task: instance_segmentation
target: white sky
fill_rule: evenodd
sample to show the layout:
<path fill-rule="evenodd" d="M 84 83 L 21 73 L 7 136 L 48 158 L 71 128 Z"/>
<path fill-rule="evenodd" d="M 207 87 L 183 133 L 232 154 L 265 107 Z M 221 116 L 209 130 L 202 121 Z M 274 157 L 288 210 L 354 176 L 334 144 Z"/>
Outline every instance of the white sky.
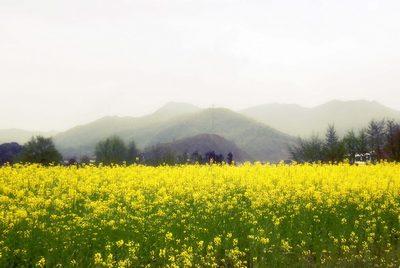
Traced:
<path fill-rule="evenodd" d="M 297 103 L 306 106 L 316 105 L 332 99 L 359 99 L 376 100 L 393 108 L 400 109 L 400 0 L 259 0 L 196 0 L 124 0 L 0 0 L 0 128 L 19 128 L 41 130 L 61 130 L 96 119 L 105 115 L 141 115 L 151 112 L 168 101 L 188 102 L 204 107 L 215 105 L 238 109 L 253 105 L 272 102 Z"/>

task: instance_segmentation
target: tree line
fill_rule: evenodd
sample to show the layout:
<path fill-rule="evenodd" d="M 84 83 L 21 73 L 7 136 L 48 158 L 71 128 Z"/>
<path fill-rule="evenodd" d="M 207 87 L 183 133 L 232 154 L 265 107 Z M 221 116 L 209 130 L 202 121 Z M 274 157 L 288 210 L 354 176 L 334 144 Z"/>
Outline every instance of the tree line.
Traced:
<path fill-rule="evenodd" d="M 378 161 L 382 160 L 395 161 L 400 161 L 400 124 L 392 120 L 371 120 L 367 127 L 358 131 L 350 130 L 343 137 L 339 137 L 333 124 L 328 127 L 324 138 L 313 136 L 307 139 L 299 138 L 298 143 L 289 148 L 292 160 L 299 162 L 315 162 L 336 163 L 348 160 L 351 164 L 361 161 Z M 192 163 L 204 164 L 209 163 L 234 163 L 233 154 L 229 153 L 225 156 L 214 151 L 207 152 L 202 155 L 198 152 L 178 154 L 168 146 L 153 146 L 142 152 L 136 146 L 134 140 L 126 144 L 120 137 L 112 136 L 97 143 L 94 153 L 95 160 L 85 155 L 79 160 L 72 158 L 67 160 L 65 164 L 85 164 L 93 162 L 101 163 L 105 165 L 116 164 L 135 164 L 156 165 L 166 164 L 170 165 Z M 33 138 L 22 146 L 16 143 L 6 143 L 0 145 L 0 165 L 7 163 L 37 163 L 45 165 L 65 163 L 62 156 L 57 150 L 51 138 L 38 136 Z"/>
<path fill-rule="evenodd" d="M 325 137 L 321 138 L 315 135 L 310 138 L 306 139 L 299 138 L 297 145 L 290 147 L 290 152 L 293 160 L 300 162 L 314 162 L 337 163 L 347 160 L 351 163 L 355 163 L 359 161 L 371 161 L 373 162 L 382 160 L 395 161 L 400 161 L 400 124 L 392 120 L 373 120 L 369 122 L 368 126 L 358 131 L 351 130 L 346 133 L 343 137 L 339 137 L 333 125 L 328 126 Z"/>
<path fill-rule="evenodd" d="M 190 154 L 187 152 L 180 154 L 168 147 L 157 145 L 153 146 L 141 154 L 141 159 L 144 164 L 149 165 L 156 166 L 162 164 L 174 165 L 179 164 L 206 164 L 210 163 L 219 164 L 225 163 L 230 164 L 234 164 L 234 157 L 232 152 L 227 153 L 226 155 L 213 151 L 209 151 L 202 154 L 196 150 Z"/>
<path fill-rule="evenodd" d="M 95 149 L 95 153 L 96 161 L 103 164 L 124 164 L 122 163 L 130 164 L 137 163 L 154 166 L 163 165 L 163 164 L 172 165 L 194 163 L 202 164 L 211 163 L 218 163 L 220 164 L 225 162 L 229 164 L 233 164 L 233 154 L 229 153 L 225 156 L 214 151 L 207 152 L 203 155 L 196 151 L 190 154 L 186 152 L 181 154 L 177 153 L 171 148 L 167 146 L 157 145 L 153 146 L 142 152 L 138 149 L 132 140 L 127 146 L 122 139 L 116 136 L 112 136 L 98 143 Z"/>
<path fill-rule="evenodd" d="M 127 144 L 117 136 L 111 136 L 97 143 L 94 152 L 94 159 L 86 155 L 82 156 L 79 160 L 75 158 L 71 158 L 63 162 L 63 156 L 57 151 L 52 139 L 39 136 L 33 138 L 28 142 L 22 146 L 15 142 L 2 144 L 0 146 L 0 165 L 18 163 L 36 163 L 44 165 L 57 164 L 63 163 L 69 165 L 96 163 L 100 163 L 104 165 L 119 164 L 142 164 L 155 166 L 165 164 L 171 165 L 193 163 L 203 164 L 210 163 L 224 163 L 233 164 L 233 154 L 229 153 L 225 156 L 214 151 L 209 151 L 203 155 L 196 151 L 189 155 L 188 153 L 178 154 L 168 147 L 156 145 L 143 152 L 138 149 L 134 141 L 132 141 Z"/>
<path fill-rule="evenodd" d="M 2 144 L 0 146 L 0 165 L 8 163 L 36 163 L 44 165 L 57 164 L 62 161 L 62 156 L 57 150 L 51 138 L 46 138 L 41 136 L 34 137 L 22 146 L 15 142 Z"/>

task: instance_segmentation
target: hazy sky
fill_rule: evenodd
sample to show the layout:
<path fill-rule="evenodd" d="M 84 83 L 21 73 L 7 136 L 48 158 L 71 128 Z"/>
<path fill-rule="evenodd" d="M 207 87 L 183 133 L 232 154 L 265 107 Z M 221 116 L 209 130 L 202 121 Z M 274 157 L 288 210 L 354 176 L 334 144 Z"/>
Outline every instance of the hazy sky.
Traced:
<path fill-rule="evenodd" d="M 106 0 L 0 0 L 0 128 L 18 128 L 42 130 L 62 130 L 77 124 L 85 123 L 105 115 L 143 115 L 170 101 L 188 102 L 204 107 L 214 105 L 240 109 L 252 105 L 272 102 L 295 103 L 307 106 L 317 105 L 331 99 L 359 99 L 376 100 L 400 111 L 400 0 L 259 0 L 195 0 Z"/>

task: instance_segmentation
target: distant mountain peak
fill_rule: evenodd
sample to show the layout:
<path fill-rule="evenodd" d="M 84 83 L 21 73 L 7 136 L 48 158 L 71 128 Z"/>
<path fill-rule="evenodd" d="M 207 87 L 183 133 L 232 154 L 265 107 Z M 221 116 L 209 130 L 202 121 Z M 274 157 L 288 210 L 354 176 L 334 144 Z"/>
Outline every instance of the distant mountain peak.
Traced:
<path fill-rule="evenodd" d="M 169 102 L 167 103 L 157 110 L 156 110 L 155 114 L 160 113 L 171 112 L 196 111 L 200 110 L 200 108 L 194 105 L 188 103 L 178 102 Z"/>
<path fill-rule="evenodd" d="M 385 106 L 377 101 L 361 100 L 342 100 L 336 99 L 317 106 L 309 108 L 303 108 L 300 106 L 287 106 L 286 104 L 273 106 L 269 105 L 264 105 L 249 108 L 241 112 L 242 113 L 263 123 L 289 134 L 299 136 L 309 136 L 316 133 L 324 133 L 328 125 L 334 123 L 340 136 L 350 129 L 359 129 L 365 127 L 371 119 L 382 119 L 387 118 L 400 120 L 400 112 Z"/>
<path fill-rule="evenodd" d="M 166 120 L 171 118 L 178 117 L 183 115 L 195 113 L 201 110 L 200 108 L 194 105 L 186 103 L 178 102 L 168 102 L 152 114 L 150 115 L 152 116 L 159 119 L 160 120 Z"/>
<path fill-rule="evenodd" d="M 327 106 L 336 105 L 375 105 L 383 107 L 387 107 L 382 104 L 374 100 L 373 101 L 361 99 L 353 100 L 346 100 L 334 99 L 332 100 L 316 106 L 315 107 Z"/>

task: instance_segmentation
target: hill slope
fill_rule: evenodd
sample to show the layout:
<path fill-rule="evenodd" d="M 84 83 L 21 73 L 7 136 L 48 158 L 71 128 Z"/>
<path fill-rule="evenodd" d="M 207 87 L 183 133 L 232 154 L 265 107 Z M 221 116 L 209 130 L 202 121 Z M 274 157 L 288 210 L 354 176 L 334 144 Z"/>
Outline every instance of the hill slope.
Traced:
<path fill-rule="evenodd" d="M 234 112 L 227 109 L 208 109 L 199 113 L 179 119 L 169 123 L 166 127 L 162 129 L 150 139 L 149 144 L 155 144 L 161 142 L 165 142 L 186 137 L 192 136 L 203 133 L 210 133 L 219 135 L 236 143 L 240 148 L 248 153 L 255 159 L 265 161 L 277 161 L 289 158 L 288 149 L 288 145 L 293 143 L 293 138 L 285 134 L 256 121 Z"/>
<path fill-rule="evenodd" d="M 257 120 L 286 133 L 296 136 L 309 136 L 314 133 L 323 133 L 329 124 L 334 124 L 339 134 L 344 134 L 347 130 L 354 129 L 359 129 L 366 126 L 370 120 L 387 118 L 400 120 L 400 112 L 389 108 L 376 102 L 372 102 L 360 100 L 356 101 L 341 101 L 335 100 L 313 108 L 305 108 L 297 105 L 289 104 L 268 104 L 254 107 L 241 111 L 241 113 Z"/>
<path fill-rule="evenodd" d="M 107 117 L 83 126 L 80 126 L 60 134 L 55 137 L 55 141 L 56 145 L 66 157 L 75 156 L 93 153 L 95 145 L 98 141 L 111 135 L 117 135 L 126 141 L 134 140 L 137 144 L 139 148 L 143 148 L 160 143 L 171 142 L 180 139 L 204 133 L 216 134 L 236 143 L 240 149 L 244 150 L 254 159 L 266 161 L 276 161 L 290 157 L 287 148 L 289 144 L 293 144 L 293 138 L 285 134 L 275 130 L 265 125 L 247 117 L 227 109 L 208 109 L 197 112 L 191 111 L 187 113 L 182 112 L 174 116 L 171 115 L 160 119 L 159 113 L 139 118 L 125 117 L 126 118 L 114 117 Z"/>
<path fill-rule="evenodd" d="M 194 113 L 200 110 L 200 108 L 189 104 L 177 103 L 168 103 L 152 114 L 141 117 L 128 117 L 108 116 L 87 124 L 75 127 L 59 134 L 54 137 L 55 145 L 68 157 L 86 154 L 90 154 L 97 142 L 111 135 L 117 134 L 126 140 L 129 140 L 132 132 L 145 137 L 150 134 L 148 131 L 154 130 L 157 126 L 170 119 L 179 116 Z"/>

